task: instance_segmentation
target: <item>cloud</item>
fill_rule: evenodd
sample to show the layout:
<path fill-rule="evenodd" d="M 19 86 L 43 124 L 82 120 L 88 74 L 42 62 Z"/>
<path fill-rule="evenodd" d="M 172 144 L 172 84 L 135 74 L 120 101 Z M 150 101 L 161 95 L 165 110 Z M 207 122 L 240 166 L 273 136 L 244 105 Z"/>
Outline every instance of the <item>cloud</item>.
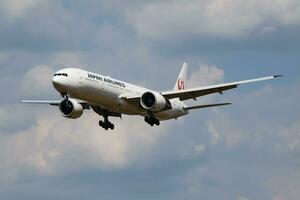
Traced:
<path fill-rule="evenodd" d="M 48 1 L 49 0 L 3 0 L 0 2 L 0 6 L 4 8 L 2 9 L 9 17 L 13 18 L 17 18 L 21 17 L 27 13 L 31 9 L 44 3 Z"/>
<path fill-rule="evenodd" d="M 158 1 L 146 4 L 141 9 L 131 10 L 126 15 L 128 22 L 131 23 L 139 35 L 146 38 L 158 39 L 177 38 L 192 36 L 203 36 L 223 38 L 239 38 L 250 37 L 254 35 L 266 34 L 283 26 L 292 26 L 299 25 L 300 21 L 300 5 L 297 0 L 275 1 L 271 0 L 263 1 L 255 0 L 244 2 L 236 0 L 227 0 L 197 1 L 196 0 L 186 1 L 174 0 L 176 1 Z"/>
<path fill-rule="evenodd" d="M 200 155 L 204 153 L 205 149 L 205 145 L 203 144 L 198 144 L 194 146 L 194 152 L 196 155 Z"/>
<path fill-rule="evenodd" d="M 288 105 L 296 105 L 297 100 L 300 98 L 296 92 L 300 86 L 286 87 L 276 87 L 266 86 L 258 90 L 249 93 L 244 96 L 239 94 L 238 95 L 232 94 L 231 97 L 234 101 L 232 107 L 230 107 L 230 113 L 220 109 L 212 111 L 207 121 L 207 126 L 212 138 L 212 144 L 216 144 L 221 141 L 229 148 L 237 148 L 238 146 L 247 144 L 255 148 L 264 148 L 269 153 L 275 152 L 279 153 L 286 152 L 293 152 L 298 154 L 300 151 L 300 137 L 299 133 L 300 129 L 299 122 L 300 118 L 296 116 L 296 110 L 293 111 Z M 269 140 L 276 141 L 276 145 L 269 145 Z M 273 110 L 282 113 L 274 117 Z M 285 100 L 278 100 L 285 95 L 289 95 L 289 98 L 285 98 Z M 291 119 L 284 117 L 289 115 Z M 285 91 L 285 93 L 279 92 L 280 91 Z M 282 108 L 279 110 L 276 108 Z"/>
<path fill-rule="evenodd" d="M 213 145 L 217 145 L 220 139 L 220 134 L 217 130 L 216 132 L 214 125 L 210 122 L 208 124 L 208 131 L 210 134 L 210 144 Z"/>
<path fill-rule="evenodd" d="M 219 68 L 218 66 L 205 64 L 200 64 L 198 68 L 190 74 L 187 80 L 187 88 L 206 86 L 215 84 L 222 83 L 224 79 L 224 73 L 223 69 Z M 215 96 L 205 96 L 197 99 L 197 104 L 203 103 L 202 104 L 206 103 L 210 103 L 214 100 Z M 191 101 L 187 104 L 192 104 L 196 103 L 193 101 L 192 103 Z"/>
<path fill-rule="evenodd" d="M 300 175 L 297 169 L 297 168 L 285 166 L 289 168 L 288 172 L 285 170 L 281 170 L 280 173 L 276 173 L 267 181 L 266 186 L 269 191 L 273 194 L 272 196 L 272 200 L 297 200 L 299 197 L 300 193 L 298 189 L 298 185 L 300 184 Z"/>
<path fill-rule="evenodd" d="M 98 117 L 93 113 L 85 113 L 83 117 L 78 120 L 73 120 L 65 119 L 59 115 L 59 111 L 53 107 L 45 106 L 46 107 L 31 108 L 36 111 L 29 117 L 34 119 L 35 123 L 28 127 L 6 135 L 3 129 L 0 133 L 1 137 L 1 152 L 0 157 L 3 163 L 0 166 L 3 176 L 0 178 L 2 182 L 22 180 L 25 177 L 54 176 L 62 174 L 79 172 L 85 169 L 110 170 L 116 170 L 126 168 L 147 158 L 147 154 L 156 146 L 157 141 L 168 133 L 167 126 L 163 124 L 158 128 L 150 128 L 141 117 L 126 117 L 122 120 L 110 118 L 116 125 L 115 130 L 106 132 L 98 126 Z M 7 113 L 9 117 L 13 117 L 13 113 Z M 24 111 L 23 107 L 19 112 Z M 1 123 L 4 122 L 1 116 Z M 131 123 L 134 119 L 134 124 Z"/>
<path fill-rule="evenodd" d="M 193 136 L 194 141 L 201 140 L 206 147 L 205 153 L 199 161 L 198 164 L 186 169 L 186 173 L 179 176 L 179 182 L 182 189 L 179 193 L 187 198 L 217 198 L 221 196 L 225 199 L 255 199 L 259 198 L 274 199 L 297 199 L 299 195 L 295 187 L 298 183 L 299 178 L 298 161 L 296 158 L 300 155 L 299 143 L 300 121 L 298 114 L 300 108 L 289 105 L 296 105 L 300 98 L 298 91 L 300 86 L 296 85 L 276 86 L 271 86 L 267 85 L 259 89 L 245 93 L 240 90 L 236 95 L 234 91 L 227 97 L 233 101 L 233 105 L 228 109 L 215 109 L 211 112 L 209 112 L 205 120 L 206 128 L 206 132 L 198 127 L 196 133 L 206 134 L 208 139 L 206 140 L 199 136 Z M 199 113 L 192 121 L 191 123 L 199 123 L 200 119 L 196 117 L 203 115 Z M 214 191 L 218 191 L 219 196 L 215 195 Z M 208 158 L 203 162 L 203 158 Z"/>
<path fill-rule="evenodd" d="M 224 78 L 224 70 L 214 65 L 210 65 L 204 64 L 202 65 L 200 65 L 198 69 L 195 71 L 189 76 L 187 84 L 188 84 L 188 87 L 195 87 L 204 86 L 212 84 L 216 84 L 222 82 Z"/>
<path fill-rule="evenodd" d="M 248 198 L 243 196 L 239 196 L 238 195 L 237 200 L 251 200 Z"/>
<path fill-rule="evenodd" d="M 51 80 L 54 73 L 53 69 L 48 66 L 40 65 L 42 66 L 36 66 L 31 69 L 24 75 L 20 85 L 22 93 L 27 95 L 30 96 L 37 96 L 37 95 L 41 97 L 49 93 L 49 92 L 52 87 L 52 85 Z"/>
<path fill-rule="evenodd" d="M 73 50 L 77 50 L 81 48 L 93 48 L 94 46 L 95 33 L 97 32 L 98 26 L 92 23 L 90 19 L 78 12 L 70 10 L 64 5 L 62 1 L 39 1 L 33 0 L 18 1 L 4 1 L 2 8 L 8 7 L 8 9 L 4 9 L 7 13 L 4 18 L 0 19 L 1 31 L 2 36 L 0 38 L 2 50 L 24 50 L 30 52 L 46 52 L 59 50 L 64 51 Z M 12 12 L 9 11 L 11 8 Z"/>
<path fill-rule="evenodd" d="M 62 51 L 53 54 L 51 60 L 51 64 L 55 66 L 59 66 L 60 68 L 75 67 L 81 68 L 85 67 L 85 64 L 82 63 L 82 54 L 77 52 L 67 51 Z"/>

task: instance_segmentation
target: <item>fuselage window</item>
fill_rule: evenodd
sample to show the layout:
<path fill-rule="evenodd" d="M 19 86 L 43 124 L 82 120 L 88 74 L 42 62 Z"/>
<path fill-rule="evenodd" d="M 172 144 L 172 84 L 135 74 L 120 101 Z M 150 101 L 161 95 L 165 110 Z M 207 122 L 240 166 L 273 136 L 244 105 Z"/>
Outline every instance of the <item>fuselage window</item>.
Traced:
<path fill-rule="evenodd" d="M 67 77 L 69 75 L 66 73 L 57 73 L 53 75 L 56 76 L 63 76 Z"/>

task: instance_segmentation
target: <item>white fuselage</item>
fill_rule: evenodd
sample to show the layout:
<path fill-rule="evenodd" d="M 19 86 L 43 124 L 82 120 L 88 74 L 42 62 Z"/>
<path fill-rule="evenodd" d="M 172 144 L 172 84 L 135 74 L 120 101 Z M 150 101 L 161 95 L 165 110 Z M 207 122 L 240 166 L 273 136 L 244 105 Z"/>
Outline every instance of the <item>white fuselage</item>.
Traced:
<path fill-rule="evenodd" d="M 84 70 L 73 68 L 67 68 L 56 72 L 52 80 L 54 86 L 57 91 L 64 94 L 68 94 L 70 97 L 85 101 L 92 105 L 99 106 L 103 109 L 123 114 L 132 115 L 140 115 L 145 116 L 149 113 L 140 106 L 137 106 L 129 103 L 122 98 L 124 96 L 140 96 L 146 92 L 153 91 L 133 84 L 132 84 L 90 72 Z M 170 101 L 172 108 L 167 110 L 152 113 L 157 119 L 161 120 L 165 120 L 179 117 L 188 114 L 188 111 L 184 109 L 184 104 L 178 99 L 171 99 Z"/>

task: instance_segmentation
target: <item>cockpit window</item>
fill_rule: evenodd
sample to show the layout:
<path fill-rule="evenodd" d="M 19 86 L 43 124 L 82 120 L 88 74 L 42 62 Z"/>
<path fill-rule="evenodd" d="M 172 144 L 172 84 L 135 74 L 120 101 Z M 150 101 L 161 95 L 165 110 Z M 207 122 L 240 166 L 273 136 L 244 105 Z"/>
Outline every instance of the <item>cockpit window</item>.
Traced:
<path fill-rule="evenodd" d="M 63 76 L 68 77 L 68 74 L 66 73 L 55 73 L 54 76 Z"/>

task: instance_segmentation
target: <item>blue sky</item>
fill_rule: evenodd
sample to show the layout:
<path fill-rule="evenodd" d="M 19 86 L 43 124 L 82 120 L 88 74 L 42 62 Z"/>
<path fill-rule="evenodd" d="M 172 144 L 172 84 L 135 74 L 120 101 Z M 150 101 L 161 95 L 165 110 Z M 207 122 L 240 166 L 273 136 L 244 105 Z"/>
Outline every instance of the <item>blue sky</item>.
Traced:
<path fill-rule="evenodd" d="M 237 0 L 187 1 L 125 1 L 1 0 L 0 5 L 0 89 L 3 94 L 0 100 L 0 199 L 187 199 L 288 200 L 298 199 L 300 180 L 299 166 L 300 146 L 300 110 L 298 105 L 300 84 L 299 74 L 300 30 L 300 3 L 296 0 L 241 1 Z M 78 67 L 159 90 L 171 89 L 183 62 L 190 63 L 188 85 L 194 86 L 239 80 L 274 74 L 285 74 L 282 79 L 246 85 L 222 95 L 214 95 L 187 103 L 232 102 L 232 106 L 222 108 L 198 110 L 181 119 L 162 123 L 160 127 L 150 128 L 141 117 L 126 117 L 112 120 L 116 126 L 115 132 L 107 133 L 98 126 L 99 115 L 88 111 L 78 120 L 69 120 L 61 117 L 57 109 L 49 106 L 36 106 L 20 105 L 20 99 L 54 99 L 61 98 L 51 86 L 51 76 L 56 70 L 66 67 Z"/>

